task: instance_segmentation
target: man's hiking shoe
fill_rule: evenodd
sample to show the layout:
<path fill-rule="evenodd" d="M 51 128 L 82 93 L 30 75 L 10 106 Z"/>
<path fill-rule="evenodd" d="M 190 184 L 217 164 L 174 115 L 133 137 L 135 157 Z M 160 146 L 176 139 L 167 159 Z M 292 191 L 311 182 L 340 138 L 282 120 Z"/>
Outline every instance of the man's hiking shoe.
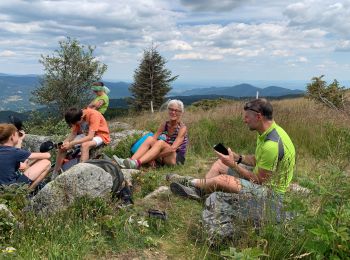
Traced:
<path fill-rule="evenodd" d="M 186 186 L 188 186 L 188 182 L 192 180 L 193 178 L 194 177 L 186 176 L 182 176 L 175 173 L 170 173 L 166 175 L 166 181 L 171 182 L 176 182 L 182 184 Z"/>
<path fill-rule="evenodd" d="M 124 161 L 124 159 L 120 158 L 115 155 L 113 155 L 113 158 L 121 168 L 125 168 Z"/>
<path fill-rule="evenodd" d="M 200 201 L 201 199 L 200 193 L 198 188 L 193 187 L 189 187 L 176 182 L 174 182 L 170 184 L 170 188 L 171 192 L 179 196 L 192 199 L 195 200 Z"/>
<path fill-rule="evenodd" d="M 124 164 L 126 169 L 138 169 L 139 167 L 138 162 L 137 164 L 137 160 L 134 160 L 129 158 L 124 160 L 123 159 L 123 164 Z"/>

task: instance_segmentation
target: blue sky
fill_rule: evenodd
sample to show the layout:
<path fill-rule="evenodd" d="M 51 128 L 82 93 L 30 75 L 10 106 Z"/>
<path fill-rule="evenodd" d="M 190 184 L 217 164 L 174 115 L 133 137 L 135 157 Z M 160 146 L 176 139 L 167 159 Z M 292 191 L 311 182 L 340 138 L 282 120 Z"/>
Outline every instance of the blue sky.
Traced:
<path fill-rule="evenodd" d="M 96 46 L 95 56 L 109 67 L 103 79 L 130 81 L 142 55 L 142 51 L 153 43 L 157 46 L 159 51 L 168 61 L 167 66 L 175 75 L 179 75 L 178 84 L 225 85 L 240 82 L 281 82 L 286 81 L 309 82 L 312 77 L 324 74 L 329 81 L 337 78 L 344 86 L 350 78 L 350 0 L 337 1 L 331 0 L 303 0 L 297 1 L 283 0 L 175 0 L 171 1 L 153 0 L 64 0 L 31 0 L 8 0 L 0 2 L 0 72 L 15 74 L 43 74 L 43 67 L 38 61 L 41 55 L 52 54 L 58 46 L 58 42 L 68 36 L 78 39 L 83 44 Z"/>

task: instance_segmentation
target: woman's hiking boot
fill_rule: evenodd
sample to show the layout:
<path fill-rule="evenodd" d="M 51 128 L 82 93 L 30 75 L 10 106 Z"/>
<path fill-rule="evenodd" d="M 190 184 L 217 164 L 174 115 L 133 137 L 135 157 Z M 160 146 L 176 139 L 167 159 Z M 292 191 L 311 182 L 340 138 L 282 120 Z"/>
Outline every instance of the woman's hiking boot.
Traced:
<path fill-rule="evenodd" d="M 124 164 L 126 169 L 139 169 L 140 167 L 140 162 L 139 164 L 138 160 L 134 160 L 129 158 L 124 160 L 123 159 L 123 164 Z"/>
<path fill-rule="evenodd" d="M 117 163 L 121 168 L 125 168 L 124 161 L 124 159 L 120 158 L 115 155 L 113 155 L 113 158 L 116 163 L 117 161 Z"/>

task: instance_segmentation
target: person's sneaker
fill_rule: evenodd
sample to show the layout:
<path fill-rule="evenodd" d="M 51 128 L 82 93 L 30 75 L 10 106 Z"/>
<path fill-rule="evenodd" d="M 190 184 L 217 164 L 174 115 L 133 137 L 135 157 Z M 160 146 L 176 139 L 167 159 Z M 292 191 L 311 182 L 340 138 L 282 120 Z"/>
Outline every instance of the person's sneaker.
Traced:
<path fill-rule="evenodd" d="M 174 182 L 170 184 L 170 188 L 171 192 L 179 196 L 188 198 L 199 201 L 200 199 L 201 201 L 201 197 L 198 193 L 198 192 L 197 188 L 189 186 L 186 186 L 176 182 Z"/>
<path fill-rule="evenodd" d="M 121 168 L 125 168 L 124 161 L 124 159 L 120 158 L 115 155 L 113 155 L 113 158 Z"/>
<path fill-rule="evenodd" d="M 171 182 L 177 182 L 186 186 L 188 186 L 187 183 L 193 179 L 193 177 L 187 176 L 182 176 L 178 174 L 174 173 L 170 173 L 166 175 L 166 181 Z"/>
<path fill-rule="evenodd" d="M 124 160 L 123 159 L 123 164 L 124 164 L 126 169 L 138 169 L 139 167 L 139 166 L 136 160 L 134 160 L 129 158 Z"/>

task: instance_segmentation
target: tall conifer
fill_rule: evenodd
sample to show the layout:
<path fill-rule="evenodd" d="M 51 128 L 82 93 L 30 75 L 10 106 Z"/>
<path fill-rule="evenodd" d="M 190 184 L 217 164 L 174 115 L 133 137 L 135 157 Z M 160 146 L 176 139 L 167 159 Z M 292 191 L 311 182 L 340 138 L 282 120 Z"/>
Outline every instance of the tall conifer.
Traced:
<path fill-rule="evenodd" d="M 165 68 L 166 61 L 159 53 L 156 48 L 152 45 L 149 49 L 144 49 L 143 57 L 139 66 L 135 71 L 134 76 L 134 80 L 133 84 L 129 88 L 132 95 L 130 102 L 132 108 L 137 111 L 146 110 L 150 110 L 153 112 L 154 109 L 159 109 L 162 104 L 164 103 L 166 94 L 171 90 L 170 82 L 176 80 L 178 76 L 172 76 L 171 71 Z"/>

